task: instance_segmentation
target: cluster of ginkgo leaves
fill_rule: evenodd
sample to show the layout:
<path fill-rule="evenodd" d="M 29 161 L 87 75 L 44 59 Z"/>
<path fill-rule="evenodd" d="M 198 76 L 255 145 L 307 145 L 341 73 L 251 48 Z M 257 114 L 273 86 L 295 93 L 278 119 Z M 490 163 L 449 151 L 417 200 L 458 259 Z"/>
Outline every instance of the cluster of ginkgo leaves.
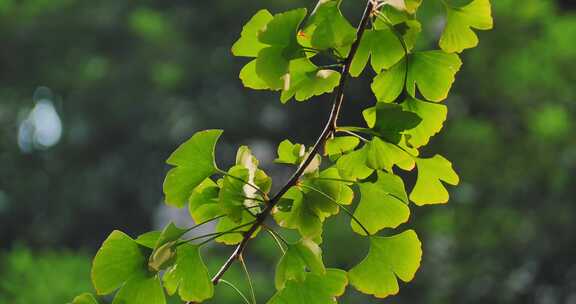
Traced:
<path fill-rule="evenodd" d="M 371 0 L 363 27 L 354 28 L 339 10 L 341 0 L 321 0 L 310 14 L 302 8 L 276 14 L 261 9 L 247 22 L 232 49 L 233 55 L 252 58 L 239 73 L 244 86 L 252 89 L 280 91 L 280 99 L 284 103 L 290 100 L 305 101 L 315 96 L 330 93 L 343 84 L 343 71 L 355 78 L 364 72 L 375 74 L 371 86 L 376 103 L 363 111 L 365 126 L 334 126 L 318 154 L 314 149 L 286 140 L 279 144 L 276 162 L 302 169 L 295 183 L 284 185 L 287 189 L 276 199 L 270 194 L 272 182 L 248 147 L 238 148 L 235 165 L 226 170 L 219 169 L 214 158 L 214 151 L 222 130 L 199 131 L 176 150 L 166 162 L 173 167 L 168 173 L 163 186 L 167 205 L 187 209 L 196 226 L 180 228 L 171 223 L 161 231 L 148 232 L 134 239 L 119 231 L 111 232 L 94 258 L 91 274 L 94 287 L 99 297 L 115 293 L 112 304 L 165 304 L 167 295 L 177 295 L 183 302 L 199 303 L 214 297 L 214 285 L 222 281 L 235 289 L 246 303 L 256 302 L 256 296 L 248 297 L 231 282 L 211 277 L 200 253 L 202 246 L 213 241 L 227 245 L 236 245 L 265 232 L 272 236 L 282 253 L 275 271 L 276 294 L 266 303 L 336 303 L 349 284 L 360 292 L 382 298 L 399 293 L 399 280 L 408 282 L 412 280 L 420 265 L 422 255 L 421 242 L 414 230 L 394 231 L 409 220 L 411 202 L 417 206 L 448 203 L 449 195 L 444 184 L 457 185 L 460 179 L 444 156 L 421 156 L 419 152 L 442 128 L 447 116 L 447 107 L 441 103 L 447 98 L 461 64 L 459 53 L 479 44 L 475 31 L 492 28 L 490 0 L 474 0 L 458 5 L 448 0 L 425 0 L 442 2 L 446 11 L 446 23 L 440 38 L 438 50 L 415 50 L 422 25 L 416 17 L 422 0 Z M 371 245 L 366 257 L 349 270 L 325 267 L 321 248 L 324 220 L 339 213 L 350 217 L 351 229 Z M 215 223 L 215 232 L 186 238 L 187 233 L 207 223 Z M 415 171 L 416 183 L 410 191 L 406 190 L 400 171 Z M 99 301 L 92 294 L 83 294 L 73 300 L 73 304 L 95 304 Z M 280 229 L 292 229 L 298 232 L 300 240 L 286 240 Z M 250 277 L 243 259 L 239 254 L 238 259 Z"/>

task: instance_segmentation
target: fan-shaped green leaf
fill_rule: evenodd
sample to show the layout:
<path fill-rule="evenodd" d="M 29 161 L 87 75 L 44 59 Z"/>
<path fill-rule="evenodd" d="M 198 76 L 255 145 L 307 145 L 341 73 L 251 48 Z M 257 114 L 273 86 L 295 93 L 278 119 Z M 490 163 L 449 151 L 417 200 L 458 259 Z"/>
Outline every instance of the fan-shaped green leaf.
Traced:
<path fill-rule="evenodd" d="M 326 93 L 332 92 L 339 82 L 341 77 L 339 72 L 327 69 L 320 69 L 307 58 L 301 58 L 290 61 L 289 66 L 289 74 L 284 77 L 284 88 L 281 95 L 281 102 L 284 103 L 293 97 L 298 101 L 304 101 L 312 97 Z"/>
<path fill-rule="evenodd" d="M 103 243 L 96 255 L 93 261 L 91 272 L 91 276 L 93 284 L 98 294 L 109 294 L 133 277 L 146 272 L 146 264 L 144 255 L 140 247 L 132 238 L 120 231 L 114 230 Z"/>
<path fill-rule="evenodd" d="M 266 304 L 292 304 L 296 303 L 317 304 L 333 304 L 337 303 L 336 298 L 343 294 L 348 283 L 346 272 L 338 269 L 327 269 L 326 274 L 322 275 L 311 273 L 307 273 L 304 281 L 288 281 L 285 288 L 277 292 Z"/>
<path fill-rule="evenodd" d="M 201 302 L 212 297 L 214 293 L 214 286 L 211 281 L 208 271 L 200 255 L 199 247 L 191 244 L 183 244 L 178 246 L 176 254 L 176 263 L 165 274 L 163 278 L 164 286 L 169 295 L 173 295 L 178 290 L 179 297 L 184 301 Z"/>
<path fill-rule="evenodd" d="M 302 158 L 306 154 L 304 145 L 300 144 L 294 144 L 288 140 L 284 140 L 279 144 L 277 152 L 279 157 L 273 162 L 284 164 L 288 164 L 293 165 L 300 163 Z"/>
<path fill-rule="evenodd" d="M 167 163 L 176 167 L 171 169 L 168 173 L 164 182 L 163 189 L 166 196 L 166 203 L 179 208 L 185 205 L 193 190 L 205 179 L 216 172 L 217 168 L 214 158 L 214 151 L 216 143 L 222 133 L 222 130 L 205 130 L 197 133 L 179 147 L 172 154 L 168 159 Z"/>
<path fill-rule="evenodd" d="M 166 301 L 163 289 L 158 275 L 139 274 L 133 277 L 122 286 L 114 298 L 112 304 L 165 304 Z"/>
<path fill-rule="evenodd" d="M 376 183 L 363 183 L 359 184 L 360 190 L 360 202 L 354 213 L 354 215 L 372 235 L 383 229 L 386 228 L 395 228 L 408 220 L 410 213 L 408 206 L 408 200 L 402 179 L 398 176 L 380 171 L 378 174 L 378 179 Z M 357 234 L 365 235 L 365 231 L 355 221 L 351 221 L 352 228 Z"/>
<path fill-rule="evenodd" d="M 406 60 L 404 59 L 397 63 L 388 70 L 380 72 L 374 79 L 371 85 L 372 90 L 376 97 L 379 102 L 389 103 L 395 101 L 401 93 L 404 88 L 404 85 L 406 77 Z"/>
<path fill-rule="evenodd" d="M 367 143 L 367 156 L 366 163 L 369 168 L 380 170 L 385 170 L 392 173 L 392 167 L 396 165 L 405 170 L 411 170 L 414 166 L 415 161 L 409 154 L 396 145 L 383 141 L 377 137 L 374 137 L 371 141 Z"/>
<path fill-rule="evenodd" d="M 331 157 L 338 157 L 343 154 L 352 151 L 359 145 L 360 141 L 357 137 L 353 136 L 343 136 L 339 137 L 335 137 L 330 139 L 326 141 L 324 149 L 324 154 Z"/>
<path fill-rule="evenodd" d="M 365 67 L 370 57 L 371 59 L 371 65 L 374 71 L 378 73 L 383 69 L 388 69 L 401 60 L 406 54 L 403 45 L 397 36 L 389 29 L 385 29 L 381 30 L 367 30 L 363 36 L 356 54 L 352 61 L 350 69 L 350 74 L 355 77 L 361 74 Z"/>
<path fill-rule="evenodd" d="M 273 216 L 277 223 L 282 227 L 292 229 L 297 229 L 303 238 L 312 239 L 315 241 L 321 237 L 322 231 L 322 219 L 308 205 L 304 204 L 303 195 L 296 187 L 291 187 L 278 203 L 280 207 L 276 207 Z"/>
<path fill-rule="evenodd" d="M 326 270 L 322 260 L 322 251 L 316 243 L 310 240 L 302 239 L 297 243 L 289 245 L 287 250 L 279 262 L 276 268 L 275 281 L 276 288 L 279 290 L 285 287 L 286 281 L 293 280 L 303 281 L 308 271 L 317 274 L 324 274 Z"/>
<path fill-rule="evenodd" d="M 401 104 L 403 109 L 417 114 L 422 120 L 420 124 L 413 128 L 404 132 L 409 136 L 408 141 L 411 146 L 415 148 L 418 148 L 427 144 L 430 138 L 439 132 L 442 128 L 447 116 L 447 107 L 441 104 L 426 102 L 413 98 L 409 98 Z"/>
<path fill-rule="evenodd" d="M 378 237 L 374 236 L 370 237 L 370 246 L 369 253 L 362 262 L 349 271 L 349 276 L 351 285 L 361 292 L 373 295 L 379 298 L 384 298 L 388 296 L 397 294 L 399 290 L 397 278 L 405 282 L 411 281 L 420 265 L 422 255 L 421 244 L 416 234 L 413 230 L 409 230 L 394 236 L 388 237 Z"/>
<path fill-rule="evenodd" d="M 259 11 L 245 24 L 241 33 L 241 37 L 236 41 L 232 48 L 232 53 L 236 56 L 253 57 L 257 57 L 259 51 L 268 46 L 258 41 L 259 32 L 263 31 L 268 23 L 274 18 L 269 11 L 264 9 Z"/>
<path fill-rule="evenodd" d="M 410 195 L 410 200 L 419 205 L 447 203 L 449 198 L 448 192 L 442 183 L 442 181 L 452 185 L 457 185 L 459 182 L 459 178 L 455 171 L 453 170 L 452 165 L 447 159 L 439 155 L 435 155 L 434 157 L 426 159 L 420 158 L 416 159 L 418 170 L 418 177 L 415 185 Z"/>
<path fill-rule="evenodd" d="M 441 51 L 427 51 L 414 53 L 410 58 L 408 75 L 406 81 L 406 88 L 409 94 L 414 97 L 416 96 L 416 86 L 419 91 L 426 100 L 438 102 L 447 98 L 450 89 L 455 79 L 455 75 L 460 69 L 462 62 L 457 54 L 448 54 Z"/>
<path fill-rule="evenodd" d="M 455 52 L 461 52 L 465 49 L 476 47 L 478 44 L 478 37 L 472 28 L 480 30 L 488 30 L 493 28 L 493 20 L 491 14 L 491 5 L 489 0 L 474 0 L 469 4 L 462 7 L 453 7 L 445 4 L 447 12 L 447 21 L 439 43 L 440 47 L 445 51 L 450 53 Z"/>
<path fill-rule="evenodd" d="M 363 146 L 363 147 L 359 149 L 344 155 L 337 160 L 336 165 L 340 175 L 343 179 L 350 180 L 360 180 L 364 179 L 368 177 L 372 174 L 374 170 L 366 165 L 367 161 L 367 153 L 368 151 L 367 146 Z"/>
<path fill-rule="evenodd" d="M 356 37 L 356 30 L 341 13 L 339 7 L 341 0 L 324 0 L 319 1 L 310 18 L 304 31 L 305 37 L 309 37 L 310 41 L 310 45 L 314 48 L 321 50 L 330 49 L 342 49 L 351 45 L 354 41 Z"/>
<path fill-rule="evenodd" d="M 303 8 L 299 9 L 296 9 L 274 15 L 272 20 L 268 22 L 264 29 L 260 32 L 258 37 L 260 42 L 268 45 L 275 46 L 289 47 L 297 45 L 297 35 L 298 29 L 307 14 L 307 10 Z"/>

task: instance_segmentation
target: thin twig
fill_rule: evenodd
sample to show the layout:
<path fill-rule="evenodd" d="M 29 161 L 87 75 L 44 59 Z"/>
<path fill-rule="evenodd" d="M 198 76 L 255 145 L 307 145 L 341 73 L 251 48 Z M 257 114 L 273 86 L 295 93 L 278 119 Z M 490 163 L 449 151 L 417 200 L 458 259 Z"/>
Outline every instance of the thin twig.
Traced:
<path fill-rule="evenodd" d="M 352 61 L 358 49 L 360 42 L 368 24 L 373 8 L 373 1 L 368 1 L 361 20 L 357 28 L 357 35 L 356 39 L 352 45 L 348 56 L 343 64 L 341 72 L 341 78 L 339 83 L 333 94 L 333 105 L 327 122 L 322 132 L 316 141 L 311 152 L 301 164 L 284 186 L 269 200 L 269 204 L 258 216 L 255 222 L 245 234 L 243 238 L 234 251 L 213 278 L 212 283 L 217 284 L 225 273 L 230 267 L 234 261 L 238 259 L 246 247 L 251 237 L 265 221 L 283 195 L 293 186 L 298 182 L 308 166 L 312 161 L 323 146 L 328 138 L 336 129 L 339 113 L 343 103 L 345 86 L 346 82 L 349 77 L 349 72 Z"/>

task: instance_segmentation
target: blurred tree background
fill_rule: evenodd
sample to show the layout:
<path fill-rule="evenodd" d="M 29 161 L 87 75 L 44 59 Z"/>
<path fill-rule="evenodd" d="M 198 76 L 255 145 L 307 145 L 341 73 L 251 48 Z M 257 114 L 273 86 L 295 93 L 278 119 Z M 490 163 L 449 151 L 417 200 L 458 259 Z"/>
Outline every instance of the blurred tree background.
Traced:
<path fill-rule="evenodd" d="M 300 6 L 314 7 L 314 1 L 293 0 L 143 1 L 0 0 L 0 304 L 65 303 L 78 293 L 91 290 L 89 279 L 90 258 L 110 231 L 118 228 L 135 236 L 176 217 L 183 226 L 182 213 L 162 206 L 162 181 L 167 168 L 163 162 L 177 145 L 200 129 L 219 128 L 226 130 L 217 154 L 221 163 L 230 165 L 238 144 L 249 144 L 278 185 L 289 172 L 272 162 L 277 144 L 284 138 L 311 144 L 330 109 L 327 97 L 282 106 L 277 95 L 243 89 L 237 75 L 244 61 L 232 57 L 229 50 L 241 30 L 241 25 L 257 10 L 264 7 L 276 12 Z M 480 47 L 464 54 L 465 64 L 448 101 L 451 110 L 445 132 L 434 140 L 431 148 L 451 158 L 463 181 L 447 206 L 419 209 L 410 222 L 422 235 L 426 255 L 414 283 L 404 287 L 399 296 L 383 300 L 370 299 L 350 290 L 341 303 L 576 303 L 576 125 L 576 6 L 573 0 L 493 0 L 496 30 L 480 33 Z M 323 246 L 328 266 L 349 267 L 363 257 L 368 244 L 352 239 L 347 219 L 341 217 L 330 220 Z M 263 235 L 249 246 L 249 265 L 255 272 L 261 302 L 272 293 L 271 270 L 278 256 L 270 239 Z M 373 102 L 368 85 L 371 74 L 351 85 L 342 119 L 357 122 L 361 109 Z M 436 48 L 444 16 L 436 1 L 426 0 L 422 9 L 425 39 L 418 48 Z M 207 247 L 210 267 L 215 270 L 232 248 Z M 220 286 L 212 303 L 239 303 L 238 297 Z M 343 9 L 355 23 L 363 6 L 354 1 L 345 1 Z M 233 269 L 227 278 L 244 284 L 239 269 Z"/>

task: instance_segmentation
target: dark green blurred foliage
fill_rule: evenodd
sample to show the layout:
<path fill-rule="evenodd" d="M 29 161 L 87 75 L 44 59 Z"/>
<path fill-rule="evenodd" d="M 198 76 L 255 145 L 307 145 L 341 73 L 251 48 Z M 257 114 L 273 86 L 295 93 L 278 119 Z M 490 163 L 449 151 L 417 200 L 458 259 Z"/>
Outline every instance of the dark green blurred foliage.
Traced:
<path fill-rule="evenodd" d="M 84 253 L 77 253 L 61 250 L 33 252 L 28 247 L 16 246 L 10 251 L 0 251 L 0 303 L 7 304 L 52 303 L 66 303 L 71 300 L 70 296 L 74 294 L 92 290 L 90 279 L 90 256 Z"/>
<path fill-rule="evenodd" d="M 0 239 L 4 252 L 0 274 L 0 303 L 62 303 L 80 292 L 91 290 L 88 281 L 89 258 L 68 253 L 43 253 L 36 248 L 69 248 L 93 251 L 111 230 L 117 227 L 134 235 L 150 228 L 161 199 L 161 183 L 166 169 L 163 162 L 176 145 L 199 129 L 222 128 L 226 130 L 219 160 L 229 164 L 240 143 L 253 146 L 266 169 L 279 177 L 289 173 L 270 163 L 277 143 L 286 136 L 297 142 L 312 143 L 328 111 L 328 100 L 321 98 L 309 103 L 292 103 L 282 107 L 275 94 L 243 90 L 237 76 L 242 63 L 228 53 L 243 24 L 257 9 L 265 7 L 275 12 L 303 5 L 313 7 L 311 1 L 110 1 L 86 2 L 66 0 L 0 0 Z M 420 209 L 409 223 L 422 233 L 426 256 L 414 282 L 403 289 L 400 296 L 382 302 L 395 303 L 576 303 L 576 204 L 576 128 L 576 15 L 572 1 L 512 0 L 493 0 L 496 30 L 480 33 L 480 47 L 464 54 L 465 63 L 449 101 L 451 110 L 445 132 L 433 141 L 432 150 L 450 157 L 463 180 L 446 207 Z M 18 130 L 35 104 L 34 91 L 44 85 L 53 91 L 52 102 L 62 122 L 62 139 L 53 146 L 32 145 L 31 151 L 23 152 L 18 144 Z M 331 219 L 325 237 L 326 264 L 345 268 L 354 264 L 364 255 L 368 244 L 352 239 L 348 219 Z M 272 269 L 277 255 L 270 239 L 263 235 L 248 247 L 248 264 L 255 273 L 261 301 L 271 294 Z M 360 121 L 359 109 L 374 101 L 368 86 L 369 76 L 353 84 L 345 106 L 344 121 Z M 423 29 L 429 39 L 419 48 L 434 48 L 443 19 L 435 1 L 425 0 L 422 13 L 428 26 Z M 237 303 L 237 297 L 225 286 L 219 286 L 214 303 Z M 227 252 L 210 248 L 204 253 L 213 272 Z M 361 8 L 355 1 L 345 1 L 344 12 L 356 22 Z M 381 303 L 351 292 L 341 303 Z M 238 267 L 225 277 L 247 289 Z M 19 240 L 31 245 L 31 249 L 9 249 Z"/>

